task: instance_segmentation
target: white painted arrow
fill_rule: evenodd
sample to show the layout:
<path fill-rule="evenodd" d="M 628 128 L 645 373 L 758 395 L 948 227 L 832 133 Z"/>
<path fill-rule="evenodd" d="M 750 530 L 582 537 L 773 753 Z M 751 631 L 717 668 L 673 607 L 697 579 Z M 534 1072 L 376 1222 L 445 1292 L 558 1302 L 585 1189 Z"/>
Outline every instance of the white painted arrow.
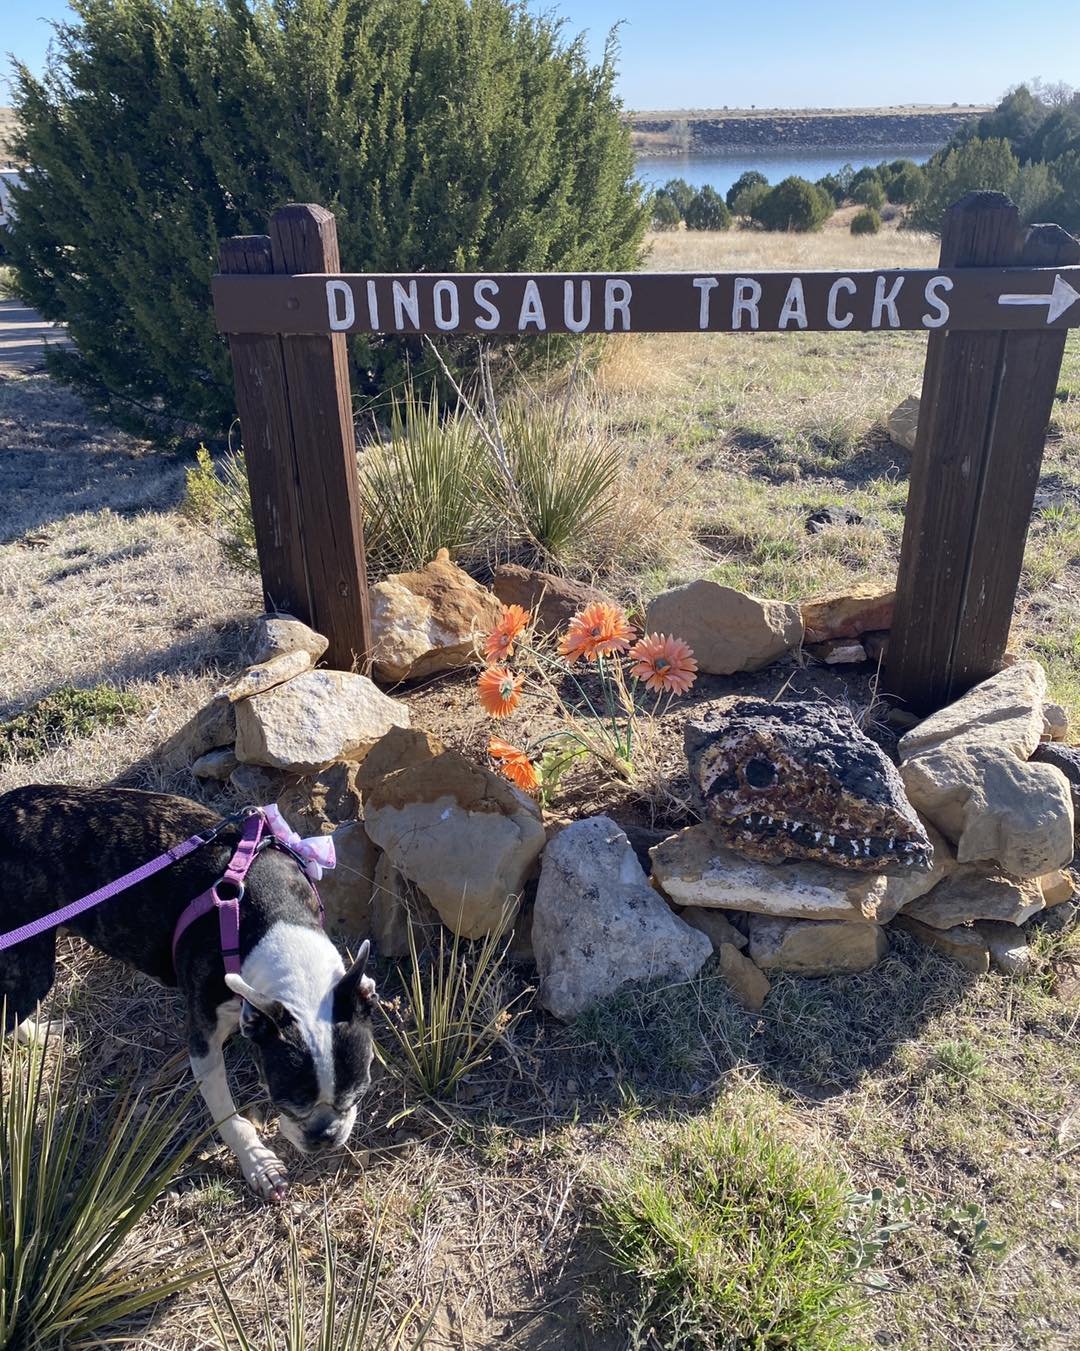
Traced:
<path fill-rule="evenodd" d="M 1059 275 L 1055 275 L 1054 285 L 1051 294 L 1004 294 L 998 297 L 998 304 L 1009 305 L 1023 305 L 1042 304 L 1047 306 L 1047 324 L 1061 316 L 1073 303 L 1080 299 L 1080 293 L 1068 282 Z"/>

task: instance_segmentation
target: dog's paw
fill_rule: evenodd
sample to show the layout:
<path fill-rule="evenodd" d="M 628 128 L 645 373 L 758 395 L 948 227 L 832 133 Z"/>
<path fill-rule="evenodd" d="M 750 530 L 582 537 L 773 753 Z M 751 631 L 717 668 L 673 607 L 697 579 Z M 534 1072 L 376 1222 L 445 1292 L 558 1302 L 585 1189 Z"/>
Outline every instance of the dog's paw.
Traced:
<path fill-rule="evenodd" d="M 286 1198 L 288 1190 L 288 1176 L 284 1166 L 273 1152 L 261 1146 L 246 1159 L 240 1162 L 246 1180 L 251 1190 L 263 1200 L 275 1204 L 282 1204 Z"/>

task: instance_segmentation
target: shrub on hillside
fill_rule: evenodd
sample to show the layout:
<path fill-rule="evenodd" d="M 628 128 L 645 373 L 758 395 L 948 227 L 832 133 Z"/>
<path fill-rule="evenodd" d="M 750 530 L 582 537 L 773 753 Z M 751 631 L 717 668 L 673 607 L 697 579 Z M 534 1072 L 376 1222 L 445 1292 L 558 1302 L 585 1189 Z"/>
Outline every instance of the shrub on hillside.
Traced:
<path fill-rule="evenodd" d="M 886 201 L 886 194 L 881 182 L 877 177 L 871 177 L 863 180 L 852 192 L 852 200 L 861 205 L 880 211 Z"/>
<path fill-rule="evenodd" d="M 1080 234 L 1080 149 L 1062 156 L 1055 162 L 1054 169 L 1059 185 L 1059 194 L 1051 218 L 1075 234 Z"/>
<path fill-rule="evenodd" d="M 685 179 L 675 178 L 667 181 L 657 192 L 658 197 L 662 196 L 670 199 L 675 205 L 681 218 L 684 218 L 690 203 L 695 195 L 696 190 Z"/>
<path fill-rule="evenodd" d="M 615 48 L 609 43 L 598 65 L 589 64 L 582 40 L 563 42 L 558 23 L 507 0 L 292 0 L 286 5 L 217 0 L 78 0 L 78 22 L 58 25 L 47 70 L 41 78 L 17 63 L 15 97 L 21 129 L 15 151 L 33 166 L 21 191 L 10 246 L 20 292 L 49 318 L 68 323 L 84 364 L 112 394 L 183 415 L 217 431 L 227 427 L 234 405 L 226 349 L 209 313 L 209 285 L 221 237 L 265 231 L 269 214 L 285 201 L 319 201 L 337 216 L 343 266 L 350 270 L 621 270 L 634 266 L 648 215 L 615 92 Z M 407 359 L 420 367 L 430 358 L 419 339 L 357 338 L 351 344 L 356 388 L 376 393 L 399 379 Z M 476 342 L 447 343 L 460 365 L 475 361 Z"/>
<path fill-rule="evenodd" d="M 768 188 L 768 181 L 764 174 L 756 170 L 748 170 L 743 173 L 728 190 L 725 196 L 725 202 L 730 211 L 736 212 L 736 204 L 741 194 L 748 190 L 759 186 Z"/>
<path fill-rule="evenodd" d="M 870 234 L 876 234 L 880 230 L 882 222 L 881 216 L 878 211 L 872 207 L 866 206 L 853 217 L 850 226 L 850 232 L 855 235 Z"/>
<path fill-rule="evenodd" d="M 756 203 L 752 213 L 754 219 L 767 229 L 802 232 L 819 229 L 834 211 L 834 203 L 826 192 L 804 179 L 796 176 L 790 176 L 774 187 Z"/>
<path fill-rule="evenodd" d="M 731 215 L 722 197 L 711 186 L 706 185 L 697 192 L 688 206 L 685 217 L 688 229 L 697 231 L 714 230 L 728 230 L 731 225 Z"/>
<path fill-rule="evenodd" d="M 999 139 L 985 141 L 974 139 L 962 146 L 948 151 L 941 157 L 931 161 L 926 170 L 927 179 L 926 190 L 909 217 L 909 224 L 916 228 L 939 231 L 944 213 L 948 207 L 972 190 L 996 190 L 1011 195 L 1015 191 L 1020 166 L 1007 141 Z"/>
<path fill-rule="evenodd" d="M 927 180 L 925 171 L 919 165 L 909 162 L 892 174 L 884 184 L 888 202 L 899 205 L 910 205 L 919 200 L 926 190 Z"/>
<path fill-rule="evenodd" d="M 839 175 L 835 174 L 827 174 L 816 181 L 816 186 L 827 194 L 833 201 L 836 206 L 840 206 L 846 198 L 846 189 Z"/>
<path fill-rule="evenodd" d="M 661 190 L 654 196 L 652 211 L 652 228 L 660 231 L 677 229 L 682 222 L 682 216 L 676 203 Z"/>
<path fill-rule="evenodd" d="M 771 190 L 767 183 L 762 184 L 754 184 L 744 189 L 735 200 L 734 213 L 739 216 L 753 219 L 758 206 Z"/>

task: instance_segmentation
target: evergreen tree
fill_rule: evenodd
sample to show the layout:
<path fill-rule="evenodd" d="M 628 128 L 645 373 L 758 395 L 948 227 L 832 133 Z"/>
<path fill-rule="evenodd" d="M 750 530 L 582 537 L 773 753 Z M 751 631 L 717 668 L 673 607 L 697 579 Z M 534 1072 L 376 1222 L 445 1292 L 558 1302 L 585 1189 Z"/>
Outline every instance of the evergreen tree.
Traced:
<path fill-rule="evenodd" d="M 704 231 L 709 230 L 725 230 L 731 227 L 731 215 L 723 199 L 716 190 L 706 184 L 695 195 L 687 208 L 685 217 L 688 230 Z"/>
<path fill-rule="evenodd" d="M 208 293 L 221 237 L 265 231 L 269 213 L 287 201 L 318 201 L 336 214 L 343 268 L 358 271 L 457 270 L 621 270 L 635 265 L 648 215 L 615 91 L 615 50 L 610 41 L 599 64 L 589 64 L 581 38 L 564 42 L 559 24 L 509 0 L 71 0 L 76 22 L 58 26 L 49 68 L 41 79 L 17 65 L 16 100 L 22 131 L 17 151 L 30 165 L 10 245 L 21 293 L 49 318 L 69 324 L 83 362 L 113 394 L 181 414 L 219 431 L 234 409 L 225 344 L 214 332 Z M 400 376 L 404 358 L 423 363 L 425 350 L 414 339 L 353 339 L 354 381 L 358 390 L 377 391 Z M 463 363 L 476 346 L 463 340 L 451 349 Z"/>
<path fill-rule="evenodd" d="M 752 217 L 768 230 L 810 231 L 819 229 L 834 211 L 834 202 L 825 191 L 801 177 L 790 176 L 770 190 L 755 205 Z"/>
<path fill-rule="evenodd" d="M 728 190 L 725 196 L 726 205 L 730 211 L 735 211 L 735 205 L 741 194 L 749 189 L 759 186 L 768 187 L 768 181 L 765 175 L 756 170 L 749 170 L 742 173 Z"/>
<path fill-rule="evenodd" d="M 908 218 L 908 223 L 913 227 L 935 231 L 939 230 L 944 213 L 948 207 L 972 190 L 997 190 L 1010 195 L 1015 191 L 1020 167 L 1008 141 L 1002 139 L 985 141 L 974 139 L 959 147 L 947 151 L 941 159 L 935 158 L 927 167 L 927 190 Z"/>

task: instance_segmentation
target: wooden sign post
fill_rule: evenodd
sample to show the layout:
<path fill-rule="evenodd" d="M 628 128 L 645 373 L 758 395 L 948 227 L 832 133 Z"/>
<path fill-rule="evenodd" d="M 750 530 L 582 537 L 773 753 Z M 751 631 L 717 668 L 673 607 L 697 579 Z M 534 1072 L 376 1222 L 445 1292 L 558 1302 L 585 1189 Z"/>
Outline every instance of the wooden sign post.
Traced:
<path fill-rule="evenodd" d="M 999 193 L 973 193 L 947 213 L 939 268 L 835 273 L 341 274 L 333 218 L 319 206 L 290 206 L 274 214 L 270 237 L 226 240 L 213 290 L 218 329 L 229 335 L 266 600 L 292 610 L 327 634 L 333 663 L 360 663 L 368 649 L 367 595 L 345 347 L 347 332 L 454 335 L 659 332 L 928 331 L 930 338 L 897 589 L 897 608 L 881 690 L 919 712 L 930 712 L 998 669 L 1004 654 L 1045 434 L 1068 328 L 1080 326 L 1080 243 L 1054 225 L 1021 230 L 1015 207 Z"/>

